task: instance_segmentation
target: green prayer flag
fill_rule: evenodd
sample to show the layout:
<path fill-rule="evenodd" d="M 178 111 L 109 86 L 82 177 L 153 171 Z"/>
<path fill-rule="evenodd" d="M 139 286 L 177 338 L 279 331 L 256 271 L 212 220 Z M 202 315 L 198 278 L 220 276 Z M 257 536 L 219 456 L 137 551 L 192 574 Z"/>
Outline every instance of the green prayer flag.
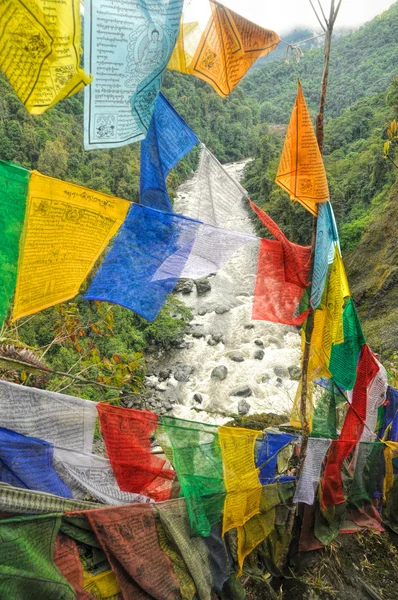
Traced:
<path fill-rule="evenodd" d="M 344 342 L 341 344 L 333 345 L 330 360 L 329 369 L 336 384 L 342 388 L 348 390 L 352 390 L 355 385 L 358 356 L 362 347 L 366 342 L 362 329 L 355 305 L 352 299 L 350 298 L 344 308 L 343 315 L 343 320 Z"/>
<path fill-rule="evenodd" d="M 55 565 L 53 559 L 55 538 L 59 530 L 61 519 L 59 515 L 50 515 L 46 516 L 23 517 L 0 520 L 0 599 L 8 600 L 71 600 L 76 598 L 76 593 Z"/>
<path fill-rule="evenodd" d="M 338 405 L 343 404 L 346 400 L 344 395 L 334 383 L 333 380 L 328 380 L 327 386 L 314 411 L 313 417 L 311 437 L 332 439 L 336 439 L 338 437 L 337 430 L 337 415 L 336 410 Z"/>
<path fill-rule="evenodd" d="M 23 228 L 30 172 L 22 168 L 12 164 L 0 161 L 0 279 L 1 283 L 0 304 L 0 325 L 4 321 L 14 293 L 16 284 L 20 237 Z"/>

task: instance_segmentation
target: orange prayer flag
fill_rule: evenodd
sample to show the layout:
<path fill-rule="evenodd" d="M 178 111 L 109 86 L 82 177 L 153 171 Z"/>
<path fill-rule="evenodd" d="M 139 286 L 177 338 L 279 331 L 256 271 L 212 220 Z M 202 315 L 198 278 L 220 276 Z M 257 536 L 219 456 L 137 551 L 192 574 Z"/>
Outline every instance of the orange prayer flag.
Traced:
<path fill-rule="evenodd" d="M 276 183 L 290 194 L 290 198 L 299 202 L 316 217 L 318 211 L 317 204 L 329 200 L 329 190 L 323 162 L 301 86 L 299 81 L 297 95 L 288 129 L 282 154 L 276 178 Z"/>
<path fill-rule="evenodd" d="M 212 14 L 190 64 L 189 72 L 210 84 L 220 96 L 225 97 L 231 92 L 259 56 L 264 56 L 276 48 L 280 40 L 279 36 L 273 31 L 265 29 L 249 21 L 215 1 L 210 0 Z"/>

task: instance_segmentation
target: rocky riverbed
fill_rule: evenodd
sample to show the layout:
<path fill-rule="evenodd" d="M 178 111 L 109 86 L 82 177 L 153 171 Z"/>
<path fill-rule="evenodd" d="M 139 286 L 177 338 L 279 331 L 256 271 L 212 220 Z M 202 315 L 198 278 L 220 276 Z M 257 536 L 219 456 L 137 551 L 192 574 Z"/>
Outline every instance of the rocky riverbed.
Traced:
<path fill-rule="evenodd" d="M 179 340 L 173 350 L 156 355 L 150 360 L 146 382 L 148 407 L 152 410 L 194 420 L 223 423 L 231 413 L 247 414 L 263 412 L 289 413 L 297 387 L 300 373 L 300 338 L 296 328 L 262 321 L 253 321 L 251 317 L 258 253 L 258 241 L 254 240 L 240 249 L 219 273 L 197 280 L 180 280 L 175 291 L 179 298 L 190 307 L 194 316 L 185 335 Z M 184 214 L 192 199 L 190 193 L 192 182 L 188 181 L 180 189 L 174 204 L 175 211 Z M 237 209 L 241 231 L 253 234 L 253 229 L 244 199 Z M 228 164 L 227 169 L 232 176 L 240 179 L 246 162 Z"/>

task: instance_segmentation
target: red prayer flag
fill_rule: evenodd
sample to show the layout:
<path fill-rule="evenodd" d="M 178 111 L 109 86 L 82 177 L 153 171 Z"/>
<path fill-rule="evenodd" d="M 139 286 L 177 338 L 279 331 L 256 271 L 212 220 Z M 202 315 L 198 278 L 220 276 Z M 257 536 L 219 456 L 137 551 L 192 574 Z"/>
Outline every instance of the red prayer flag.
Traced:
<path fill-rule="evenodd" d="M 77 546 L 75 541 L 64 534 L 60 533 L 55 540 L 54 551 L 54 562 L 63 575 L 74 589 L 76 593 L 77 600 L 95 600 L 94 596 L 88 592 L 83 587 L 83 570 L 79 555 Z"/>
<path fill-rule="evenodd" d="M 122 491 L 140 493 L 150 497 L 158 501 L 169 500 L 172 484 L 176 477 L 175 471 L 164 468 L 166 461 L 155 455 L 151 454 L 151 443 L 150 438 L 158 424 L 158 416 L 150 411 L 129 409 L 102 404 L 98 404 L 97 408 L 103 435 L 110 462 L 117 482 Z"/>

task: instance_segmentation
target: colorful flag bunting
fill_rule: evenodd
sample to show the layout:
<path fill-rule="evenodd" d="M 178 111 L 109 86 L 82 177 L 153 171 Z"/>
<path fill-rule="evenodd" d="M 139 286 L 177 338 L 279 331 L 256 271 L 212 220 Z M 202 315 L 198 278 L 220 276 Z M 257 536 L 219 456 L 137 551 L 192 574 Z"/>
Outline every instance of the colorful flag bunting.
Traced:
<path fill-rule="evenodd" d="M 121 490 L 127 492 L 141 493 L 157 500 L 165 500 L 170 497 L 171 487 L 175 477 L 175 472 L 165 468 L 166 461 L 155 455 L 151 454 L 151 442 L 150 437 L 158 425 L 158 416 L 154 413 L 144 410 L 136 410 L 112 406 L 105 404 L 98 404 L 98 410 L 101 428 L 105 442 L 107 451 L 116 479 Z"/>
<path fill-rule="evenodd" d="M 227 493 L 224 501 L 223 520 L 223 535 L 232 528 L 243 526 L 250 518 L 259 513 L 262 488 L 254 457 L 254 451 L 256 440 L 262 434 L 258 431 L 232 427 L 220 426 L 218 430 L 223 462 L 224 482 Z"/>
<path fill-rule="evenodd" d="M 12 316 L 13 320 L 37 312 L 55 304 L 65 301 L 77 295 L 82 284 L 97 260 L 121 225 L 130 206 L 129 202 L 42 175 L 34 171 L 30 176 L 28 201 L 24 228 L 22 236 L 15 298 Z"/>
<path fill-rule="evenodd" d="M 0 520 L 0 597 L 9 600 L 13 599 L 34 598 L 72 600 L 76 600 L 76 595 L 73 589 L 55 565 L 53 559 L 53 550 L 55 539 L 61 523 L 61 516 L 35 516 L 30 517 Z"/>
<path fill-rule="evenodd" d="M 0 161 L 0 230 L 1 234 L 0 255 L 0 279 L 1 283 L 0 292 L 0 326 L 8 311 L 15 289 L 17 277 L 17 270 L 20 238 L 23 226 L 26 206 L 26 201 L 30 172 L 22 168 L 12 164 Z"/>
<path fill-rule="evenodd" d="M 95 402 L 58 393 L 15 384 L 0 380 L 0 421 L 1 425 L 11 430 L 27 436 L 32 436 L 64 448 L 68 448 L 83 452 L 91 453 L 93 442 L 95 425 L 97 414 Z"/>
<path fill-rule="evenodd" d="M 333 263 L 335 255 L 335 246 L 339 244 L 339 239 L 331 202 L 327 201 L 319 204 L 315 247 L 314 264 L 311 288 L 311 305 L 314 310 L 320 305 L 326 282 L 329 265 Z"/>
<path fill-rule="evenodd" d="M 150 321 L 154 320 L 180 277 L 192 249 L 200 222 L 174 213 L 165 213 L 139 205 L 133 205 L 119 234 L 93 280 L 84 299 L 107 301 L 115 303 L 130 309 Z M 168 266 L 168 271 L 159 276 L 164 264 Z"/>
<path fill-rule="evenodd" d="M 85 91 L 84 124 L 85 150 L 118 147 L 144 139 L 148 130 L 158 94 L 162 83 L 163 75 L 178 37 L 183 0 L 140 0 L 129 4 L 111 3 L 107 0 L 87 0 L 85 5 L 84 56 L 85 69 L 94 74 L 94 81 Z"/>
<path fill-rule="evenodd" d="M 146 138 L 141 143 L 140 168 L 140 203 L 151 208 L 172 212 L 172 205 L 168 195 L 166 182 L 169 171 L 197 144 L 198 139 L 182 118 L 164 96 L 160 93 L 157 99 L 150 126 Z"/>
<path fill-rule="evenodd" d="M 159 600 L 179 600 L 180 596 L 178 582 L 173 571 L 171 562 L 167 555 L 160 548 L 154 514 L 150 505 L 145 504 L 131 506 L 101 509 L 85 513 L 100 543 L 117 578 L 124 599 L 146 600 L 152 598 Z"/>
<path fill-rule="evenodd" d="M 318 211 L 318 203 L 329 201 L 329 193 L 326 175 L 322 158 L 315 135 L 306 103 L 303 95 L 302 88 L 299 81 L 297 95 L 288 129 L 282 154 L 276 178 L 276 183 L 289 193 L 291 199 L 299 202 L 310 212 L 316 216 Z"/>
<path fill-rule="evenodd" d="M 182 212 L 193 219 L 197 219 L 208 225 L 218 226 L 228 230 L 242 231 L 242 220 L 234 209 L 244 200 L 248 198 L 248 193 L 235 179 L 231 177 L 210 151 L 202 143 L 199 164 L 191 185 L 189 204 L 185 205 L 181 200 Z"/>
<path fill-rule="evenodd" d="M 264 432 L 264 438 L 260 444 L 258 451 L 256 462 L 257 467 L 259 470 L 260 481 L 262 485 L 271 484 L 276 482 L 276 477 L 278 452 L 291 443 L 296 437 L 286 433 L 280 433 Z M 293 477 L 284 475 L 278 479 L 282 482 L 295 479 Z"/>
<path fill-rule="evenodd" d="M 308 441 L 307 449 L 304 464 L 299 478 L 297 487 L 294 498 L 294 503 L 302 502 L 310 505 L 314 504 L 316 492 L 318 487 L 321 470 L 327 452 L 331 443 L 331 439 L 311 438 Z"/>
<path fill-rule="evenodd" d="M 108 459 L 92 454 L 86 454 L 56 447 L 54 450 L 54 465 L 56 470 L 71 490 L 74 498 L 79 498 L 83 499 L 87 493 L 101 502 L 107 504 L 118 505 L 151 502 L 150 498 L 139 494 L 130 493 L 121 491 L 115 479 L 110 462 Z"/>
<path fill-rule="evenodd" d="M 5 0 L 0 7 L 0 29 L 2 33 L 2 41 L 0 51 L 0 67 L 14 90 L 29 112 L 33 114 L 41 114 L 61 100 L 74 94 L 91 82 L 92 78 L 80 68 L 81 43 L 80 4 L 78 0 L 67 0 L 60 2 L 53 0 L 38 0 L 22 2 L 15 0 Z"/>
<path fill-rule="evenodd" d="M 10 430 L 0 427 L 0 481 L 17 487 L 46 492 L 67 498 L 73 497 L 71 491 L 58 475 L 54 468 L 53 461 L 53 455 L 54 449 L 52 444 L 39 439 L 22 435 Z"/>
<path fill-rule="evenodd" d="M 279 36 L 273 31 L 262 28 L 246 19 L 217 2 L 210 0 L 212 15 L 200 40 L 193 57 L 191 59 L 192 43 L 196 36 L 196 29 L 192 26 L 181 34 L 169 67 L 195 76 L 209 83 L 221 97 L 226 97 L 231 92 L 248 70 L 259 57 L 264 56 L 276 48 L 280 40 Z"/>
<path fill-rule="evenodd" d="M 185 498 L 191 526 L 191 535 L 209 536 L 212 526 L 221 521 L 221 514 L 224 502 L 225 492 L 221 452 L 217 426 L 209 424 L 197 423 L 164 415 L 161 419 L 161 424 L 171 444 L 173 466 L 176 470 L 182 493 Z M 157 440 L 162 445 L 162 439 L 157 432 Z"/>

